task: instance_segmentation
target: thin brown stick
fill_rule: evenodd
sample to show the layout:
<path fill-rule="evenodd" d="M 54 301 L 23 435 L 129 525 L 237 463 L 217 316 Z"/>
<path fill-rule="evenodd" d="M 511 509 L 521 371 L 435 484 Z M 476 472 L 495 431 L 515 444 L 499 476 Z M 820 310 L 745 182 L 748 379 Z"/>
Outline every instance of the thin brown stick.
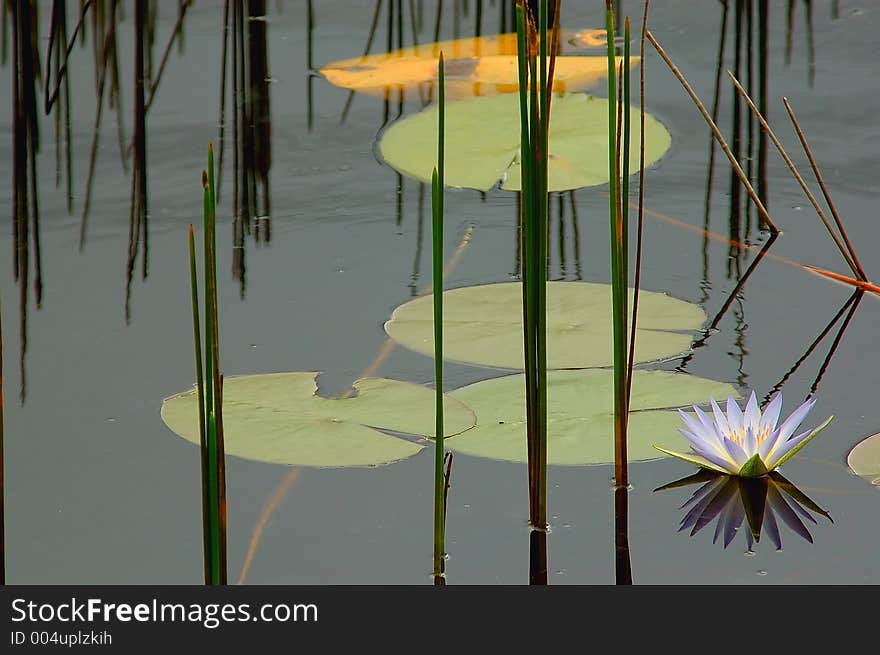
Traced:
<path fill-rule="evenodd" d="M 848 251 L 832 227 L 828 217 L 819 205 L 817 200 L 796 168 L 794 164 L 764 117 L 740 83 L 730 70 L 726 71 L 736 90 L 747 103 L 762 127 L 765 133 L 770 139 L 794 176 L 825 226 L 838 249 L 855 275 L 863 280 L 867 279 L 861 266 L 852 250 Z"/>
<path fill-rule="evenodd" d="M 649 0 L 645 0 L 640 45 L 640 135 L 639 184 L 637 230 L 636 255 L 634 277 L 634 282 L 632 316 L 629 357 L 627 365 L 627 389 L 626 396 L 628 405 L 631 394 L 637 324 L 639 294 L 641 275 L 642 247 L 643 243 L 645 159 L 645 125 L 646 121 L 645 106 L 645 44 L 649 7 Z"/>
<path fill-rule="evenodd" d="M 863 280 L 867 280 L 863 270 L 835 206 L 807 141 L 806 137 L 795 116 L 792 108 L 786 97 L 783 97 L 783 102 L 809 161 L 817 181 L 821 189 L 831 211 L 836 224 L 859 271 Z"/>
<path fill-rule="evenodd" d="M 703 104 L 683 75 L 671 60 L 649 30 L 646 33 L 646 37 L 682 85 L 695 104 L 705 120 L 710 127 L 712 132 L 729 161 L 740 181 L 746 189 L 749 196 L 756 207 L 763 221 L 772 233 L 778 233 L 779 229 L 772 220 L 766 208 L 760 199 L 734 156 L 720 131 Z"/>

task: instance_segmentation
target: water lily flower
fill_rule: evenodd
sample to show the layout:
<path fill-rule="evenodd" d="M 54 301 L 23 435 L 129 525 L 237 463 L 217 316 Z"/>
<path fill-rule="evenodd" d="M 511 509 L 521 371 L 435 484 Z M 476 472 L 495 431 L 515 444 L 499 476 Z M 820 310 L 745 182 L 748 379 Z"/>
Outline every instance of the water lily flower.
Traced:
<path fill-rule="evenodd" d="M 803 403 L 777 427 L 782 404 L 782 394 L 778 392 L 762 413 L 753 390 L 743 412 L 732 396 L 728 398 L 726 416 L 713 397 L 711 403 L 714 419 L 698 407 L 694 406 L 695 417 L 679 409 L 685 428 L 678 431 L 691 443 L 691 453 L 678 453 L 655 446 L 661 452 L 716 472 L 743 477 L 756 477 L 764 475 L 778 467 L 794 455 L 831 422 L 833 417 L 829 416 L 823 423 L 814 429 L 794 434 L 816 401 L 812 398 Z"/>

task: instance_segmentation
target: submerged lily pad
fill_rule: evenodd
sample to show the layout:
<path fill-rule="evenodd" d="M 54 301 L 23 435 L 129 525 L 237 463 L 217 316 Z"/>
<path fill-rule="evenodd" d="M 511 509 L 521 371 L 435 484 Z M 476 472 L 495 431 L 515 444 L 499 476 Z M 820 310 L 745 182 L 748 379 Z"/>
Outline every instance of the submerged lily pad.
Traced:
<path fill-rule="evenodd" d="M 389 463 L 411 456 L 422 449 L 422 445 L 406 439 L 385 434 L 377 430 L 424 436 L 433 435 L 435 394 L 432 389 L 411 383 L 379 378 L 366 378 L 354 382 L 357 396 L 344 399 L 329 399 L 316 396 L 316 372 L 293 372 L 225 378 L 224 383 L 223 414 L 226 453 L 253 460 L 301 466 L 322 467 L 368 466 Z M 165 399 L 161 411 L 162 418 L 171 430 L 193 443 L 199 444 L 196 391 L 191 390 Z M 469 408 L 447 396 L 444 400 L 446 437 L 457 434 L 475 425 L 475 416 Z"/>
<path fill-rule="evenodd" d="M 520 139 L 519 96 L 508 94 L 450 103 L 446 106 L 445 183 L 452 187 L 464 187 L 487 191 L 500 182 L 504 190 L 520 190 Z M 549 191 L 559 191 L 603 184 L 609 182 L 608 161 L 608 100 L 581 94 L 568 94 L 553 96 L 549 130 Z M 430 182 L 436 160 L 438 107 L 434 106 L 395 123 L 383 133 L 379 149 L 386 162 L 400 172 L 424 182 Z M 650 166 L 662 157 L 672 144 L 670 134 L 662 124 L 651 116 L 646 116 L 646 140 L 645 163 Z M 631 143 L 639 144 L 640 125 L 639 111 L 631 112 Z M 638 147 L 630 152 L 630 169 L 634 174 L 639 168 Z"/>
<path fill-rule="evenodd" d="M 523 369 L 522 286 L 516 282 L 458 288 L 444 292 L 444 356 L 450 360 L 498 368 Z M 548 369 L 612 366 L 611 285 L 580 282 L 554 281 L 547 284 L 547 331 Z M 655 361 L 688 351 L 692 340 L 690 335 L 672 331 L 690 331 L 698 329 L 706 319 L 706 314 L 699 306 L 655 292 L 640 291 L 635 358 L 637 362 Z M 433 296 L 428 294 L 396 307 L 385 327 L 387 334 L 404 346 L 427 355 L 433 355 Z"/>
<path fill-rule="evenodd" d="M 864 478 L 873 484 L 880 485 L 880 432 L 867 438 L 858 443 L 849 453 L 847 457 L 847 463 L 850 469 L 856 474 Z"/>
<path fill-rule="evenodd" d="M 333 62 L 318 70 L 331 84 L 359 92 L 387 98 L 392 92 L 416 90 L 422 93 L 436 84 L 438 73 L 438 58 L 442 50 L 445 60 L 445 85 L 447 99 L 518 92 L 517 36 L 515 32 L 417 45 L 387 53 L 359 57 Z M 557 56 L 555 65 L 554 88 L 558 93 L 587 89 L 607 77 L 607 58 L 603 56 Z M 592 39 L 596 31 L 575 32 L 564 31 L 561 42 L 579 45 L 601 45 Z M 631 57 L 630 66 L 637 66 L 640 57 Z M 624 60 L 618 57 L 618 65 Z"/>
<path fill-rule="evenodd" d="M 548 463 L 554 465 L 610 464 L 614 460 L 612 371 L 595 370 L 553 371 L 548 374 Z M 680 449 L 686 442 L 677 431 L 681 424 L 678 413 L 669 409 L 708 402 L 710 397 L 739 396 L 732 385 L 686 374 L 661 371 L 635 371 L 633 379 L 628 444 L 628 461 L 652 460 L 663 456 L 651 446 L 657 444 Z M 520 374 L 482 381 L 452 392 L 452 396 L 471 407 L 477 415 L 477 426 L 445 442 L 448 447 L 463 454 L 515 462 L 527 462 L 524 375 Z"/>

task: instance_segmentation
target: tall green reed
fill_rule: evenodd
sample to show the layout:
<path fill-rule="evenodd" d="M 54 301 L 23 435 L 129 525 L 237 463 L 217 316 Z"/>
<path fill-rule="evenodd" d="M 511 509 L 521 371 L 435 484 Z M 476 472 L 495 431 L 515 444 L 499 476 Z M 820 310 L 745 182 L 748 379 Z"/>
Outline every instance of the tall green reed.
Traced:
<path fill-rule="evenodd" d="M 447 479 L 444 475 L 444 463 L 445 457 L 444 442 L 443 383 L 443 263 L 444 177 L 445 115 L 445 68 L 444 57 L 441 50 L 438 65 L 438 130 L 437 163 L 432 172 L 432 258 L 435 382 L 436 407 L 435 412 L 434 525 L 433 572 L 435 583 L 442 584 L 445 568 L 445 488 Z"/>
<path fill-rule="evenodd" d="M 521 215 L 522 235 L 523 325 L 526 392 L 527 438 L 530 524 L 533 529 L 545 530 L 547 526 L 546 487 L 547 441 L 546 287 L 547 271 L 548 181 L 548 136 L 555 48 L 548 48 L 548 1 L 541 0 L 536 17 L 530 14 L 525 0 L 518 0 L 516 10 L 521 137 Z M 555 0 L 553 34 L 558 33 L 559 1 Z"/>
<path fill-rule="evenodd" d="M 208 170 L 202 172 L 205 297 L 204 304 L 204 350 L 199 318 L 198 285 L 193 225 L 189 226 L 189 253 L 196 371 L 201 462 L 204 567 L 205 583 L 213 585 L 227 584 L 226 549 L 226 505 L 225 460 L 222 413 L 222 393 L 223 379 L 219 362 L 219 341 L 216 272 L 216 205 L 213 145 L 209 145 Z"/>
<path fill-rule="evenodd" d="M 630 132 L 629 85 L 630 36 L 629 18 L 625 20 L 623 61 L 619 70 L 615 49 L 615 12 L 613 0 L 606 0 L 606 26 L 608 73 L 608 109 L 609 209 L 612 301 L 612 331 L 615 465 L 615 485 L 622 488 L 628 486 L 627 457 L 627 425 L 630 370 L 627 343 L 628 307 L 628 218 Z"/>

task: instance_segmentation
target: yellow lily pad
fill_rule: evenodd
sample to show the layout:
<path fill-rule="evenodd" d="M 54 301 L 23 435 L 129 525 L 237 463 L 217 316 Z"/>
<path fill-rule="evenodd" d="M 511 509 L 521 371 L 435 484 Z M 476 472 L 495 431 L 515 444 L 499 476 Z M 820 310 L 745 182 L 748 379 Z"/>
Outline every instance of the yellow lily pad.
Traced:
<path fill-rule="evenodd" d="M 445 91 L 448 99 L 518 92 L 517 53 L 516 34 L 502 34 L 431 43 L 402 49 L 387 53 L 352 58 L 331 63 L 318 70 L 332 85 L 385 98 L 393 91 L 404 90 L 426 91 L 437 82 L 439 53 L 443 51 L 445 62 Z M 554 80 L 554 91 L 561 93 L 588 89 L 607 77 L 607 58 L 603 56 L 563 56 L 556 57 Z M 596 31 L 573 32 L 563 31 L 561 44 L 596 45 L 595 41 L 584 38 L 583 34 L 592 34 Z M 631 57 L 630 66 L 638 65 L 639 57 Z"/>

